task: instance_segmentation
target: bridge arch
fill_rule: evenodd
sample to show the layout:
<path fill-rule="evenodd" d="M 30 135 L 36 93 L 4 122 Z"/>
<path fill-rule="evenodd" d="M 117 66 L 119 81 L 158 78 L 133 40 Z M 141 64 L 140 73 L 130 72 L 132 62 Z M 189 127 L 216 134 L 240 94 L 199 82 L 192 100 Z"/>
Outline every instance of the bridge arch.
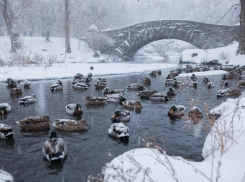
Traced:
<path fill-rule="evenodd" d="M 111 30 L 105 30 L 98 33 L 108 36 L 114 40 L 114 45 L 106 48 L 101 48 L 100 52 L 107 52 L 105 53 L 115 54 L 122 58 L 126 57 L 131 59 L 137 51 L 146 45 L 152 42 L 165 39 L 176 39 L 180 40 L 185 41 L 197 47 L 202 49 L 215 48 L 225 46 L 234 41 L 239 41 L 239 26 L 235 26 L 217 25 L 185 20 L 160 20 L 156 21 L 145 22 Z"/>

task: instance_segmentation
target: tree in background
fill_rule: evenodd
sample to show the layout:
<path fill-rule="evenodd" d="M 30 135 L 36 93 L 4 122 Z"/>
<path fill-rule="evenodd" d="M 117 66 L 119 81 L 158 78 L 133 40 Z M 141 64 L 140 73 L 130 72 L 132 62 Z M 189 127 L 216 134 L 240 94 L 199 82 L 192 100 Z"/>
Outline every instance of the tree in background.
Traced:
<path fill-rule="evenodd" d="M 239 17 L 240 15 L 240 33 L 239 44 L 237 52 L 237 54 L 245 54 L 245 0 L 240 0 L 240 5 L 241 11 Z"/>
<path fill-rule="evenodd" d="M 16 21 L 18 14 L 15 18 L 14 12 L 11 9 L 10 4 L 8 0 L 0 0 L 0 7 L 5 23 L 10 37 L 11 45 L 11 50 L 12 52 L 16 52 L 21 46 L 22 48 L 22 42 L 20 38 L 20 34 L 16 25 L 15 19 Z"/>
<path fill-rule="evenodd" d="M 66 51 L 67 53 L 71 53 L 70 40 L 70 34 L 69 19 L 69 11 L 68 6 L 69 0 L 65 0 L 65 41 Z"/>

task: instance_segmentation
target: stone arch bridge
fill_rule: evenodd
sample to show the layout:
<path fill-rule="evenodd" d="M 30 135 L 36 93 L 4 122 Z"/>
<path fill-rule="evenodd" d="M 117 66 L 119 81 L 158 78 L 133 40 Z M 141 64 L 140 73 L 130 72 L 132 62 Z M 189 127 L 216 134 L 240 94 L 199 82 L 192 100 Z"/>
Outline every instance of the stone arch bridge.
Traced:
<path fill-rule="evenodd" d="M 204 49 L 220 47 L 225 46 L 234 41 L 239 41 L 239 26 L 232 26 L 220 25 L 208 24 L 199 22 L 183 20 L 161 20 L 157 21 L 153 21 L 147 22 L 131 25 L 124 27 L 111 30 L 105 30 L 97 33 L 101 35 L 106 35 L 114 40 L 113 46 L 105 45 L 107 46 L 102 46 L 98 49 L 102 52 L 111 54 L 115 54 L 120 57 L 125 59 L 132 58 L 137 51 L 146 45 L 150 43 L 158 40 L 167 39 L 177 39 L 188 42 L 192 44 L 198 48 Z"/>

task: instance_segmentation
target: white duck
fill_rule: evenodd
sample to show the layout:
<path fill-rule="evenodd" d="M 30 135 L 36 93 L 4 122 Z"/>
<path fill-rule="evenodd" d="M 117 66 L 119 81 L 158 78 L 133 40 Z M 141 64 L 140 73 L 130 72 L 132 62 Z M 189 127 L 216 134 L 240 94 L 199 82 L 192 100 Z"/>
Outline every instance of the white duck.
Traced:
<path fill-rule="evenodd" d="M 55 83 L 50 86 L 51 91 L 55 91 L 62 90 L 63 89 L 63 85 L 61 81 L 59 80 L 58 79 Z"/>
<path fill-rule="evenodd" d="M 217 96 L 218 97 L 222 97 L 228 95 L 229 95 L 229 89 L 220 89 L 219 91 L 218 89 Z"/>
<path fill-rule="evenodd" d="M 0 123 L 0 139 L 6 139 L 14 137 L 13 136 L 12 128 L 9 126 L 3 123 Z"/>
<path fill-rule="evenodd" d="M 55 131 L 52 131 L 51 134 L 50 139 L 45 141 L 43 145 L 42 150 L 43 157 L 50 161 L 55 161 L 64 159 L 67 153 L 67 149 L 66 145 L 63 140 L 62 138 L 58 138 L 58 137 Z"/>
<path fill-rule="evenodd" d="M 21 98 L 18 102 L 21 104 L 31 104 L 37 102 L 36 95 L 34 94 L 31 95 L 33 96 L 28 96 Z"/>
<path fill-rule="evenodd" d="M 118 138 L 129 137 L 130 133 L 129 135 L 129 128 L 123 123 L 115 123 L 113 124 L 112 124 L 108 130 L 108 134 L 111 136 Z"/>
<path fill-rule="evenodd" d="M 0 114 L 6 114 L 10 112 L 11 112 L 11 106 L 7 103 L 0 103 Z"/>
<path fill-rule="evenodd" d="M 87 89 L 88 87 L 89 86 L 81 82 L 78 82 L 76 83 L 72 86 L 76 89 Z"/>

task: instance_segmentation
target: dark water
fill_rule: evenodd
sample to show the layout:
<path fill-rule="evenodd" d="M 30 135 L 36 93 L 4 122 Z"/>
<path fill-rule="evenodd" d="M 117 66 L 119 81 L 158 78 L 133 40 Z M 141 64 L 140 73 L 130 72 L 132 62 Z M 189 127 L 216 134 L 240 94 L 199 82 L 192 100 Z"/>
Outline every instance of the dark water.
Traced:
<path fill-rule="evenodd" d="M 168 110 L 172 104 L 180 104 L 186 107 L 185 116 L 191 108 L 189 103 L 189 99 L 193 98 L 207 103 L 210 109 L 222 102 L 216 98 L 216 93 L 221 87 L 218 82 L 222 76 L 209 76 L 214 83 L 216 87 L 207 90 L 200 77 L 197 91 L 187 86 L 182 90 L 178 90 L 178 94 L 169 102 L 142 100 L 143 108 L 140 113 L 131 112 L 131 119 L 127 126 L 130 128 L 130 137 L 128 145 L 125 145 L 116 140 L 109 137 L 107 131 L 111 124 L 110 119 L 116 108 L 123 109 L 123 106 L 114 103 L 110 103 L 102 107 L 86 107 L 85 102 L 86 96 L 102 96 L 101 90 L 96 90 L 94 84 L 97 78 L 93 77 L 90 88 L 86 91 L 74 90 L 71 85 L 71 80 L 62 80 L 64 86 L 63 91 L 52 93 L 49 88 L 54 81 L 40 81 L 31 83 L 31 89 L 24 91 L 22 96 L 9 96 L 9 90 L 5 84 L 0 84 L 0 103 L 5 102 L 9 103 L 13 110 L 7 115 L 2 117 L 0 121 L 9 125 L 13 128 L 14 133 L 14 140 L 0 140 L 0 167 L 13 175 L 16 181 L 82 181 L 86 181 L 88 175 L 97 175 L 105 164 L 126 151 L 144 146 L 142 140 L 152 135 L 158 143 L 166 150 L 168 155 L 177 156 L 198 161 L 202 160 L 201 153 L 204 141 L 208 131 L 205 122 L 194 125 L 191 123 L 187 128 L 184 120 L 170 120 L 167 114 Z M 52 121 L 56 119 L 67 118 L 75 119 L 77 118 L 65 113 L 65 106 L 69 103 L 81 103 L 84 112 L 83 117 L 92 128 L 86 132 L 65 132 L 57 131 L 59 137 L 63 138 L 67 145 L 68 151 L 68 155 L 66 159 L 63 163 L 50 163 L 43 158 L 41 151 L 42 146 L 45 140 L 49 138 L 51 131 L 55 128 L 51 127 L 50 131 L 36 132 L 31 132 L 21 131 L 19 126 L 14 122 L 30 116 L 39 116 L 48 113 Z M 150 75 L 148 71 L 141 74 L 130 74 L 126 76 L 106 76 L 108 85 L 112 89 L 117 89 L 124 88 L 131 83 L 137 83 L 141 84 L 140 79 Z M 162 75 L 152 79 L 152 84 L 145 89 L 156 90 L 165 94 L 167 87 L 162 83 L 169 72 L 169 69 L 163 70 Z M 31 95 L 32 93 L 36 94 L 38 102 L 32 105 L 24 107 L 18 104 L 18 99 L 24 96 Z M 125 95 L 126 99 L 131 100 L 137 100 L 137 91 L 128 91 Z M 196 105 L 204 112 L 206 107 L 200 102 Z"/>

